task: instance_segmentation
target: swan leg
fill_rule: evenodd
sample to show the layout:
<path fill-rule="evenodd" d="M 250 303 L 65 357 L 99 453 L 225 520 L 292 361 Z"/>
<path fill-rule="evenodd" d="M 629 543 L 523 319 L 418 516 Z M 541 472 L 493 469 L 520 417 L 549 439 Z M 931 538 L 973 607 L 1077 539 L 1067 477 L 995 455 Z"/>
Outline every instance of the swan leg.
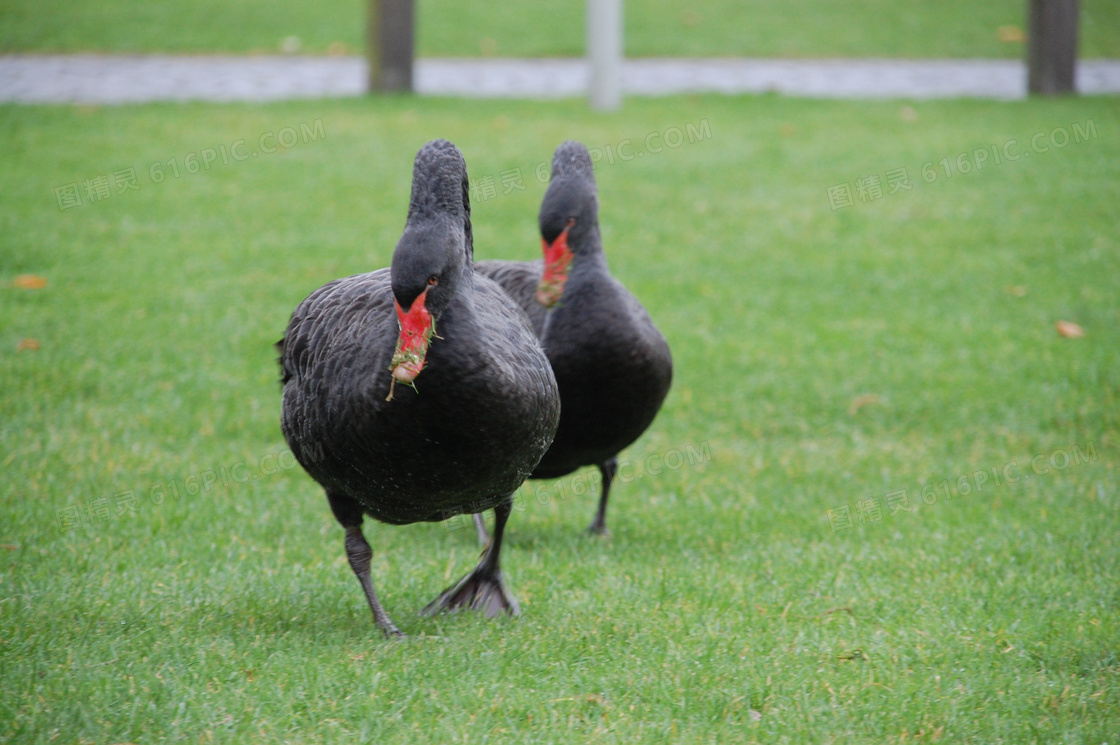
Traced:
<path fill-rule="evenodd" d="M 505 526 L 512 509 L 513 501 L 510 495 L 495 507 L 495 523 L 493 535 L 478 564 L 473 571 L 434 600 L 421 612 L 428 617 L 443 610 L 452 611 L 464 608 L 482 611 L 488 619 L 505 612 L 515 616 L 521 613 L 516 599 L 505 589 L 500 570 L 499 559 Z"/>
<path fill-rule="evenodd" d="M 474 513 L 473 518 L 474 523 L 478 537 L 480 543 L 484 545 L 489 541 L 490 536 L 485 524 L 484 518 L 482 513 Z"/>
<path fill-rule="evenodd" d="M 606 526 L 605 516 L 609 497 L 610 488 L 618 468 L 618 462 L 617 457 L 612 457 L 598 466 L 602 476 L 602 490 L 598 508 L 595 516 L 588 529 L 589 533 L 597 535 L 609 535 L 609 531 Z"/>
<path fill-rule="evenodd" d="M 365 538 L 361 528 L 363 517 L 360 507 L 350 498 L 328 492 L 328 498 L 333 512 L 345 529 L 345 549 L 349 563 L 361 585 L 376 624 L 387 637 L 403 637 L 404 635 L 395 625 L 382 606 L 373 586 L 370 573 L 372 550 Z"/>

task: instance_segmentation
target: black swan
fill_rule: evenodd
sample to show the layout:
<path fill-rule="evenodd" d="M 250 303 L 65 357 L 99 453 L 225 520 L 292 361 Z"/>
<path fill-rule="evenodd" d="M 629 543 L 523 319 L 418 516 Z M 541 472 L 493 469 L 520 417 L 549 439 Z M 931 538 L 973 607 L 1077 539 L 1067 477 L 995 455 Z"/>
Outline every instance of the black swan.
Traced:
<path fill-rule="evenodd" d="M 427 143 L 416 156 L 407 222 L 388 268 L 332 281 L 311 294 L 295 310 L 279 346 L 283 380 L 282 429 L 293 454 L 310 475 L 324 487 L 332 511 L 345 530 L 345 553 L 364 591 L 376 623 L 386 635 L 402 635 L 379 603 L 370 576 L 371 549 L 360 528 L 365 514 L 390 525 L 443 520 L 452 516 L 493 508 L 496 514 L 494 536 L 475 569 L 425 608 L 425 613 L 465 607 L 482 610 L 489 618 L 503 611 L 518 614 L 517 602 L 504 588 L 499 566 L 503 529 L 511 510 L 513 493 L 535 468 L 551 442 L 558 424 L 560 399 L 553 373 L 524 313 L 494 282 L 473 273 L 473 245 L 466 166 L 459 149 L 444 139 Z"/>
<path fill-rule="evenodd" d="M 597 465 L 603 477 L 599 508 L 588 530 L 595 534 L 607 533 L 605 517 L 611 483 L 618 469 L 617 454 L 641 435 L 655 418 L 671 386 L 672 362 L 669 346 L 640 302 L 610 274 L 599 233 L 597 189 L 589 152 L 580 142 L 566 141 L 556 149 L 552 163 L 551 180 L 538 215 L 545 259 L 531 262 L 483 261 L 476 264 L 476 272 L 497 281 L 528 314 L 555 373 L 562 404 L 560 424 L 551 446 L 531 475 L 532 479 L 561 477 L 585 465 Z M 478 514 L 474 519 L 484 540 L 487 532 Z"/>

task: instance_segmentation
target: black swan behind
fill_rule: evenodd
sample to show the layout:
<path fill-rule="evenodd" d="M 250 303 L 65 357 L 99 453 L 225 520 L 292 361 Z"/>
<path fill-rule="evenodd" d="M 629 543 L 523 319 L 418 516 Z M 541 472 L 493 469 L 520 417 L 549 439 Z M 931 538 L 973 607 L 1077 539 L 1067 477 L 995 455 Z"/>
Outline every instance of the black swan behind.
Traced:
<path fill-rule="evenodd" d="M 334 515 L 346 530 L 345 546 L 350 565 L 361 583 L 376 623 L 388 636 L 401 634 L 379 602 L 370 577 L 371 549 L 362 532 L 363 514 L 392 525 L 444 520 L 452 515 L 493 508 L 497 517 L 494 537 L 474 571 L 431 603 L 424 612 L 466 607 L 484 610 L 487 616 L 518 611 L 516 601 L 506 592 L 499 568 L 502 535 L 514 492 L 536 467 L 552 440 L 559 419 L 559 396 L 555 378 L 525 315 L 495 283 L 473 272 L 473 244 L 465 162 L 457 148 L 443 139 L 426 144 L 416 156 L 407 222 L 389 268 L 336 280 L 315 291 L 296 308 L 280 346 L 283 387 L 282 430 L 297 460 L 325 490 Z"/>
<path fill-rule="evenodd" d="M 589 529 L 593 533 L 607 533 L 605 517 L 611 483 L 618 469 L 617 454 L 637 439 L 653 421 L 671 387 L 672 361 L 668 344 L 640 302 L 610 274 L 600 237 L 597 190 L 590 155 L 581 143 L 567 140 L 555 150 L 550 184 L 538 215 L 545 259 L 532 262 L 485 261 L 475 264 L 477 273 L 496 280 L 529 315 L 557 379 L 562 402 L 560 425 L 550 448 L 532 474 L 533 479 L 561 477 L 584 465 L 597 465 L 602 475 L 602 490 L 598 509 Z M 475 516 L 481 537 L 486 535 L 480 518 Z"/>

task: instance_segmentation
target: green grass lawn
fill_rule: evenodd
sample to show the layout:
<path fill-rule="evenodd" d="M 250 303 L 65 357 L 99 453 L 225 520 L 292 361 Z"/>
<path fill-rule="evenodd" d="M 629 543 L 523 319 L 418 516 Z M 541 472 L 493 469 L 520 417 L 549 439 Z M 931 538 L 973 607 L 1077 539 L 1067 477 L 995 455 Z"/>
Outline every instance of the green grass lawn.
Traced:
<path fill-rule="evenodd" d="M 1017 102 L 870 103 L 706 96 L 630 101 L 619 115 L 590 114 L 578 99 L 551 104 L 407 99 L 98 108 L 0 107 L 0 380 L 0 740 L 15 742 L 887 742 L 1113 743 L 1120 721 L 1120 473 L 1120 110 L 1112 98 Z M 536 256 L 537 168 L 567 136 L 597 148 L 604 239 L 614 273 L 643 299 L 675 350 L 675 385 L 654 427 L 623 455 L 630 478 L 616 486 L 606 541 L 581 534 L 595 507 L 584 477 L 528 484 L 511 521 L 503 564 L 524 616 L 491 622 L 470 614 L 421 619 L 417 611 L 477 559 L 475 533 L 462 522 L 392 528 L 367 522 L 379 594 L 409 639 L 387 643 L 376 630 L 343 554 L 343 537 L 318 486 L 292 463 L 280 433 L 275 342 L 297 302 L 329 279 L 386 265 L 403 225 L 414 151 L 438 135 L 461 146 L 474 179 L 477 258 Z M 1056 322 L 1078 323 L 1084 338 L 1060 337 Z"/>
<path fill-rule="evenodd" d="M 1015 32 L 1026 28 L 1025 1 L 1011 0 L 978 3 L 971 0 L 790 0 L 721 0 L 704 4 L 634 0 L 625 4 L 626 53 L 631 56 L 894 57 L 1023 57 L 1024 49 Z M 123 0 L 77 3 L 60 0 L 6 0 L 0 7 L 0 51 L 209 52 L 276 53 L 284 39 L 297 36 L 303 53 L 356 52 L 362 50 L 367 2 L 356 0 L 320 5 L 292 0 L 173 1 Z M 422 0 L 417 3 L 417 49 L 421 56 L 579 56 L 584 50 L 584 0 L 519 0 L 503 3 L 466 3 L 455 0 Z M 1079 50 L 1084 57 L 1120 57 L 1120 6 L 1113 0 L 1082 0 Z"/>

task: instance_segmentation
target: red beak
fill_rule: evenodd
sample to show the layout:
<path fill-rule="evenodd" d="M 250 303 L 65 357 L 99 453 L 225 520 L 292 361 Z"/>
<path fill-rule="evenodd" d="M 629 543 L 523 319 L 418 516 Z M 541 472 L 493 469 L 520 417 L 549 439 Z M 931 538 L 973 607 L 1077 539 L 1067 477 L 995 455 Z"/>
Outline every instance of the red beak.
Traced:
<path fill-rule="evenodd" d="M 423 369 L 430 340 L 434 333 L 434 320 L 425 305 L 427 288 L 413 301 L 410 310 L 404 311 L 398 302 L 394 301 L 400 329 L 400 333 L 390 367 L 393 376 L 397 381 L 407 384 L 411 384 Z"/>
<path fill-rule="evenodd" d="M 567 279 L 573 255 L 567 244 L 569 226 L 564 229 L 550 246 L 542 237 L 542 248 L 544 255 L 544 270 L 538 285 L 536 296 L 537 301 L 546 308 L 550 308 L 558 302 L 562 296 Z"/>

